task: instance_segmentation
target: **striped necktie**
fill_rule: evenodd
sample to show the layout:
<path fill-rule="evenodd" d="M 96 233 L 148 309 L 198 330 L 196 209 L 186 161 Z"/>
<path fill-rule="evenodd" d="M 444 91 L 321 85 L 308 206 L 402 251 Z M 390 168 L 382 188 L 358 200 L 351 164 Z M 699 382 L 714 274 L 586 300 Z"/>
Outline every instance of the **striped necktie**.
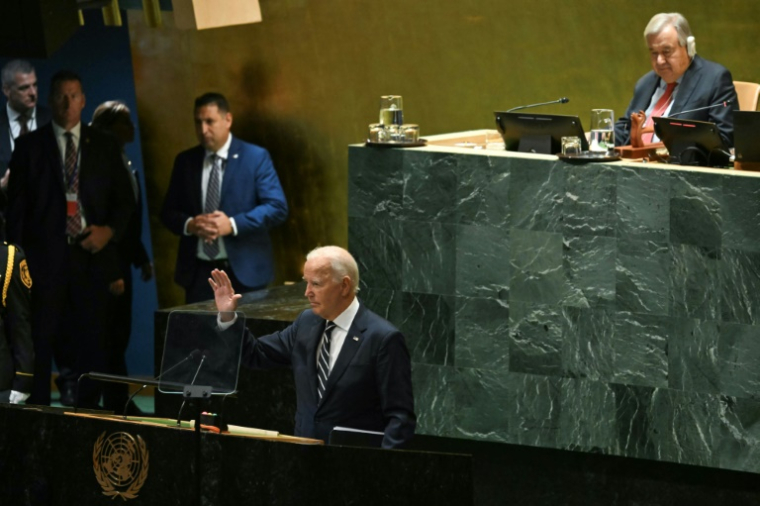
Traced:
<path fill-rule="evenodd" d="M 79 172 L 77 169 L 78 153 L 73 138 L 72 132 L 65 132 L 66 142 L 64 166 L 67 192 L 78 196 L 79 178 Z M 67 215 L 66 230 L 66 234 L 71 237 L 76 237 L 80 235 L 82 230 L 82 222 L 81 207 L 78 201 L 75 207 L 75 212 Z"/>
<path fill-rule="evenodd" d="M 318 386 L 317 391 L 320 402 L 323 396 L 330 371 L 330 358 L 331 336 L 332 331 L 336 328 L 336 324 L 327 320 L 323 336 L 322 346 L 318 358 Z"/>
<path fill-rule="evenodd" d="M 220 183 L 223 160 L 219 155 L 212 155 L 213 159 L 212 166 L 207 187 L 206 197 L 204 207 L 204 213 L 208 214 L 218 210 L 220 201 Z M 218 239 L 216 239 L 210 243 L 203 242 L 203 251 L 212 261 L 219 255 L 220 249 Z"/>

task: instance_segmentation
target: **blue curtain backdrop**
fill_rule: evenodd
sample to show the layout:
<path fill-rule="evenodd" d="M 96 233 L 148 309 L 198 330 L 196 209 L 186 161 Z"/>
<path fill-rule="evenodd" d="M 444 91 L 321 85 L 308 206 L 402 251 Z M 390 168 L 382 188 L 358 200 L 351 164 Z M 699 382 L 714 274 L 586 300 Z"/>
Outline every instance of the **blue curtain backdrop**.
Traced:
<path fill-rule="evenodd" d="M 117 99 L 125 102 L 130 108 L 136 128 L 135 141 L 126 147 L 127 154 L 138 173 L 143 196 L 146 196 L 143 162 L 133 72 L 126 12 L 122 11 L 123 27 L 104 26 L 100 9 L 85 11 L 85 24 L 60 48 L 48 59 L 29 59 L 35 65 L 39 85 L 40 103 L 47 104 L 49 93 L 49 81 L 53 74 L 60 69 L 71 69 L 82 77 L 86 99 L 86 106 L 83 112 L 83 121 L 89 123 L 95 108 L 104 101 Z M 133 319 L 132 334 L 127 355 L 128 370 L 131 376 L 153 376 L 153 315 L 158 305 L 155 281 L 143 282 L 137 272 L 133 271 L 134 283 Z M 147 199 L 143 197 L 143 242 L 151 259 L 153 259 L 147 208 L 146 203 Z M 1 66 L 13 58 L 0 58 Z M 4 99 L 1 106 L 5 107 Z"/>

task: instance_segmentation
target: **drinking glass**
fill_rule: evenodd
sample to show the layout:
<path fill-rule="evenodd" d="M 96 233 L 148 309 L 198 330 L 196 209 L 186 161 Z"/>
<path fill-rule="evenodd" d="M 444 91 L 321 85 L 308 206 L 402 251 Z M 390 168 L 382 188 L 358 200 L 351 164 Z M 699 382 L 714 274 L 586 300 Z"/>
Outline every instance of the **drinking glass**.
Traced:
<path fill-rule="evenodd" d="M 397 125 L 399 126 L 403 124 L 403 101 L 401 96 L 395 95 L 387 95 L 385 96 L 381 96 L 380 105 L 379 122 L 386 126 L 393 125 Z"/>
<path fill-rule="evenodd" d="M 415 124 L 405 124 L 401 126 L 401 131 L 403 135 L 403 141 L 411 143 L 414 142 L 418 142 L 419 138 L 419 126 Z"/>
<path fill-rule="evenodd" d="M 383 124 L 378 123 L 374 123 L 369 125 L 368 130 L 368 141 L 376 143 L 388 142 L 388 134 L 385 129 Z"/>
<path fill-rule="evenodd" d="M 580 155 L 582 151 L 582 146 L 580 138 L 576 136 L 563 136 L 561 139 L 562 150 L 562 154 L 570 156 L 575 155 Z"/>
<path fill-rule="evenodd" d="M 614 135 L 614 111 L 609 109 L 593 109 L 591 112 L 591 126 L 589 142 L 589 151 L 604 152 L 614 149 L 615 142 Z"/>

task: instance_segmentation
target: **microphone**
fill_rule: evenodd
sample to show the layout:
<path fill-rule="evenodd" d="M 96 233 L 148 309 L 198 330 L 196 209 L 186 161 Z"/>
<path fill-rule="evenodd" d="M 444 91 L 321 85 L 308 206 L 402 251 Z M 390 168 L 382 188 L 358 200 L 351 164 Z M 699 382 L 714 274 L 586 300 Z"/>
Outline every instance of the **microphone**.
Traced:
<path fill-rule="evenodd" d="M 147 382 L 134 392 L 130 396 L 125 404 L 123 412 L 123 416 L 126 420 L 128 407 L 135 396 L 150 385 L 157 386 L 160 379 L 165 375 L 191 360 L 194 360 L 205 353 L 198 349 L 195 349 L 182 360 L 157 376 L 151 381 Z"/>
<path fill-rule="evenodd" d="M 564 104 L 569 102 L 569 99 L 567 97 L 563 97 L 556 100 L 547 102 L 534 104 L 515 107 L 506 111 L 507 113 L 523 109 L 536 107 L 545 105 L 558 104 Z"/>
<path fill-rule="evenodd" d="M 707 106 L 693 109 L 671 114 L 665 117 L 670 118 L 684 114 L 705 110 L 713 108 L 722 107 L 728 107 L 732 102 L 731 100 L 727 100 L 722 102 Z"/>
<path fill-rule="evenodd" d="M 200 371 L 207 357 L 207 353 L 209 357 L 211 354 L 209 350 L 205 350 L 201 353 L 202 357 L 194 376 L 191 381 L 190 386 L 194 385 Z M 177 417 L 177 426 L 181 426 L 181 414 L 186 403 L 187 399 L 185 398 L 182 403 L 179 410 Z M 198 423 L 200 426 L 200 419 Z"/>

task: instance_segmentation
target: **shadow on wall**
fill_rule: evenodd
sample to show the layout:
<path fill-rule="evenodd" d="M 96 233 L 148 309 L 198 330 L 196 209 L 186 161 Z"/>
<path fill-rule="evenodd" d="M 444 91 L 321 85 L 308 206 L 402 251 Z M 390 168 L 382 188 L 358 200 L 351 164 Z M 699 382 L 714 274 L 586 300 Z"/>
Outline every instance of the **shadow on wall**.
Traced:
<path fill-rule="evenodd" d="M 316 129 L 310 131 L 303 118 L 293 115 L 295 98 L 287 93 L 293 86 L 277 86 L 276 81 L 281 74 L 275 69 L 267 68 L 262 64 L 252 63 L 244 67 L 238 80 L 240 88 L 230 93 L 235 103 L 230 104 L 233 110 L 233 133 L 240 138 L 266 148 L 270 153 L 288 202 L 289 214 L 287 222 L 271 231 L 276 264 L 275 284 L 300 280 L 306 253 L 320 244 L 324 244 L 329 236 L 329 216 L 323 212 L 319 202 L 328 197 L 331 180 L 324 162 L 319 155 L 319 140 L 314 137 Z"/>

